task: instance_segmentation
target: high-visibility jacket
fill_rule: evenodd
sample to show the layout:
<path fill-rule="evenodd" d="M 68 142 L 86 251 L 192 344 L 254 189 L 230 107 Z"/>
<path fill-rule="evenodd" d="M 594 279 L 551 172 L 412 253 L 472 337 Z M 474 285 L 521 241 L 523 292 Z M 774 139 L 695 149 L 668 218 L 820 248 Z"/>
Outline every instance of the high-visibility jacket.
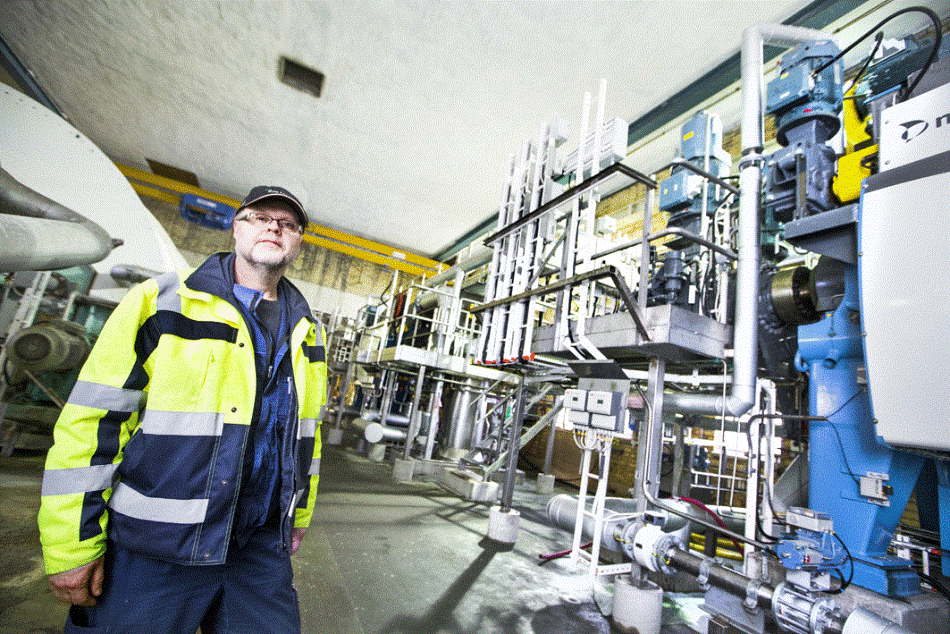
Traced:
<path fill-rule="evenodd" d="M 233 298 L 233 254 L 214 254 L 191 274 L 165 274 L 131 289 L 106 323 L 57 422 L 43 480 L 39 525 L 48 575 L 88 563 L 105 552 L 107 538 L 147 556 L 183 564 L 219 564 L 225 561 L 240 488 L 244 455 L 254 412 L 257 385 L 252 335 Z M 289 543 L 291 527 L 308 527 L 317 490 L 320 450 L 319 422 L 326 397 L 326 372 L 324 334 L 299 291 L 284 279 L 280 290 L 289 297 L 290 352 L 296 408 L 291 417 L 290 448 L 293 492 L 281 496 L 284 538 Z"/>

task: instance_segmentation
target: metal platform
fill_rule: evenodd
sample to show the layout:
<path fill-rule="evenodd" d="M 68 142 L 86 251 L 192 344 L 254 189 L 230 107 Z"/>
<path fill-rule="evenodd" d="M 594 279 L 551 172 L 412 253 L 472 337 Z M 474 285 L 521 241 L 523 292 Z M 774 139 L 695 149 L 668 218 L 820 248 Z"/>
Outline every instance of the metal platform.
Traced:
<path fill-rule="evenodd" d="M 725 357 L 725 349 L 732 339 L 732 328 L 720 322 L 673 305 L 663 305 L 647 308 L 644 314 L 644 321 L 650 339 L 646 340 L 638 333 L 633 317 L 626 312 L 596 317 L 587 320 L 584 334 L 593 345 L 609 358 L 621 361 L 656 357 L 675 362 L 706 359 L 721 359 Z M 563 357 L 573 356 L 558 342 L 553 341 L 553 326 L 537 328 L 533 341 L 533 351 L 538 354 L 546 354 Z"/>
<path fill-rule="evenodd" d="M 460 376 L 493 381 L 502 381 L 513 384 L 518 383 L 518 375 L 487 367 L 472 364 L 470 359 L 461 357 L 441 354 L 436 351 L 401 345 L 383 349 L 378 355 L 374 355 L 370 358 L 356 358 L 361 363 L 377 363 L 383 365 L 389 364 L 417 368 L 421 366 Z"/>

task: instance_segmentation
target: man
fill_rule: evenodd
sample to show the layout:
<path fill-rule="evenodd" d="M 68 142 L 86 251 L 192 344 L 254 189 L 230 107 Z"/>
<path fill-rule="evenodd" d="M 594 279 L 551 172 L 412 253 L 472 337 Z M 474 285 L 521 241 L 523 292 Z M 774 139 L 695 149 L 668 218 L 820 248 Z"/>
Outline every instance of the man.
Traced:
<path fill-rule="evenodd" d="M 308 217 L 299 201 L 284 188 L 259 186 L 252 189 L 236 212 L 233 225 L 234 253 L 213 254 L 192 273 L 161 275 L 130 290 L 106 324 L 58 420 L 46 465 L 39 519 L 46 569 L 54 596 L 72 605 L 65 631 L 165 634 L 226 633 L 283 634 L 301 631 L 290 560 L 310 522 L 317 487 L 320 450 L 319 417 L 327 395 L 324 337 L 303 296 L 282 274 L 299 252 Z"/>

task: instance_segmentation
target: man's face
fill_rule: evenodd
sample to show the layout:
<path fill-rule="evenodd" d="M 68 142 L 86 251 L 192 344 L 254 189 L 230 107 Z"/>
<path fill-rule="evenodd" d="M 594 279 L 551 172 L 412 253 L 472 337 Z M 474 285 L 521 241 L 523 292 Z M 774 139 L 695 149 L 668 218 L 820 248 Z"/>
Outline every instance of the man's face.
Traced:
<path fill-rule="evenodd" d="M 252 265 L 274 268 L 283 268 L 289 265 L 299 253 L 302 241 L 302 232 L 288 229 L 282 229 L 279 223 L 288 221 L 299 227 L 297 219 L 288 204 L 278 199 L 266 199 L 255 205 L 241 210 L 236 216 L 233 225 L 233 233 L 235 241 L 235 253 Z"/>

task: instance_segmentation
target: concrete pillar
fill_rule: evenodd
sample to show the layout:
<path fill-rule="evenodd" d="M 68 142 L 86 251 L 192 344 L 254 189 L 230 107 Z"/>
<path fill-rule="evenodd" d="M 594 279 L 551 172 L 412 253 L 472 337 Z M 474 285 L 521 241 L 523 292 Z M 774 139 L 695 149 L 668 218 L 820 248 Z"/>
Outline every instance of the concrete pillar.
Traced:
<path fill-rule="evenodd" d="M 647 580 L 640 582 L 633 581 L 629 575 L 621 575 L 616 578 L 613 599 L 612 616 L 616 629 L 622 632 L 635 632 L 639 634 L 659 634 L 661 625 L 663 592 L 661 588 L 652 582 Z"/>
<path fill-rule="evenodd" d="M 343 429 L 337 429 L 329 429 L 327 435 L 327 439 L 326 441 L 328 445 L 338 446 L 342 444 L 343 434 Z"/>
<path fill-rule="evenodd" d="M 519 527 L 520 513 L 514 510 L 503 511 L 501 506 L 495 506 L 490 509 L 489 516 L 488 532 L 487 534 L 488 538 L 501 543 L 512 544 L 516 541 Z"/>
<path fill-rule="evenodd" d="M 401 483 L 413 482 L 414 469 L 416 461 L 414 460 L 399 459 L 397 458 L 394 463 L 393 476 L 394 481 Z"/>
<path fill-rule="evenodd" d="M 543 495 L 550 495 L 554 493 L 555 476 L 547 474 L 539 474 L 537 478 L 537 493 Z"/>
<path fill-rule="evenodd" d="M 368 458 L 372 461 L 376 462 L 380 462 L 384 460 L 386 452 L 387 445 L 384 443 L 380 443 L 378 444 L 371 444 L 368 453 Z"/>

